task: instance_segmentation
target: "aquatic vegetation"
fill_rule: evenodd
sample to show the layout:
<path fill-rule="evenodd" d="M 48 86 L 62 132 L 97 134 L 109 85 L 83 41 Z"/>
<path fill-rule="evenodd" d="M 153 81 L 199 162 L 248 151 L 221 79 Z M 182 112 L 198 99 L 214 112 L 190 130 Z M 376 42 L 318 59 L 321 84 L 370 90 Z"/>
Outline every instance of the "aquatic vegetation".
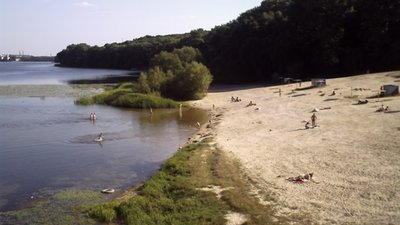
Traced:
<path fill-rule="evenodd" d="M 91 191 L 69 189 L 54 193 L 39 193 L 42 195 L 52 195 L 47 198 L 42 197 L 38 198 L 36 197 L 32 199 L 31 206 L 18 210 L 0 213 L 0 224 L 28 224 L 33 225 L 52 224 L 75 225 L 84 225 L 97 224 L 94 220 L 86 215 L 85 210 L 93 205 L 103 203 L 100 193 Z"/>
<path fill-rule="evenodd" d="M 84 105 L 97 104 L 104 104 L 118 107 L 141 108 L 173 108 L 177 107 L 182 103 L 169 99 L 160 97 L 155 94 L 145 94 L 137 93 L 135 89 L 135 85 L 129 83 L 125 83 L 120 86 L 116 88 L 104 91 L 104 92 L 99 94 L 92 97 L 83 97 L 77 100 L 76 103 Z"/>

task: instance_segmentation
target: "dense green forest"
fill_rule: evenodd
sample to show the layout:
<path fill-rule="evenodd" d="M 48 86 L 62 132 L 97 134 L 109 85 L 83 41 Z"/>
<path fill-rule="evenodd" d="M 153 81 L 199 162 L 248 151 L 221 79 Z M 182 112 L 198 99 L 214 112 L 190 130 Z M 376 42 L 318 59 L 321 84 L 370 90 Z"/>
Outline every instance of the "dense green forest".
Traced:
<path fill-rule="evenodd" d="M 360 73 L 400 69 L 400 0 L 264 0 L 261 5 L 241 14 L 238 18 L 224 25 L 215 27 L 211 31 L 197 30 L 184 34 L 151 37 L 147 36 L 127 42 L 108 44 L 102 47 L 83 44 L 69 46 L 58 54 L 57 58 L 61 65 L 79 67 L 128 68 L 138 68 L 147 69 L 153 56 L 162 51 L 168 51 L 185 46 L 191 46 L 200 50 L 203 56 L 203 62 L 210 70 L 214 77 L 214 81 L 230 83 L 263 81 L 269 82 L 281 76 L 287 76 L 297 78 L 308 78 L 316 76 L 323 76 L 328 77 Z"/>
<path fill-rule="evenodd" d="M 134 68 L 139 69 L 147 69 L 149 65 L 151 58 L 162 51 L 171 51 L 176 48 L 180 48 L 184 46 L 190 46 L 200 48 L 204 42 L 204 37 L 207 33 L 205 30 L 199 29 L 186 34 L 147 36 L 121 43 L 117 43 L 107 44 L 101 47 L 97 46 L 90 46 L 84 43 L 78 44 L 72 44 L 57 54 L 56 60 L 61 66 L 74 67 L 104 68 L 125 69 L 130 69 Z"/>

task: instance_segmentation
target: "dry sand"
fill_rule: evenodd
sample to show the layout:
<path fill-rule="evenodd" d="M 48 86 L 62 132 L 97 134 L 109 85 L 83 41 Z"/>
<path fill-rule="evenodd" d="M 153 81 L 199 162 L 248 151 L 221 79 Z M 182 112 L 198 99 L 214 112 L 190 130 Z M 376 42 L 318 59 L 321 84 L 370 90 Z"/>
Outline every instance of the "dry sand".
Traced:
<path fill-rule="evenodd" d="M 358 101 L 377 94 L 382 84 L 400 84 L 400 72 L 372 74 L 327 80 L 327 86 L 324 87 L 292 92 L 300 84 L 295 84 L 267 87 L 218 87 L 210 92 L 207 97 L 193 103 L 197 106 L 212 110 L 214 104 L 216 113 L 222 112 L 222 118 L 216 128 L 216 142 L 225 151 L 230 153 L 240 161 L 246 173 L 255 180 L 259 188 L 276 196 L 277 202 L 277 214 L 284 215 L 302 214 L 307 215 L 317 224 L 342 224 L 346 223 L 363 224 L 400 224 L 400 113 L 393 112 L 400 109 L 400 96 L 369 99 L 367 104 L 355 105 Z M 316 183 L 312 182 L 297 184 L 289 182 L 285 178 L 313 171 Z M 318 127 L 306 130 L 304 121 L 310 121 L 313 108 L 330 108 L 316 112 Z M 393 113 L 374 112 L 382 105 L 389 107 Z M 240 102 L 231 102 L 231 96 L 242 98 Z M 310 82 L 303 82 L 302 87 L 311 86 Z M 255 106 L 245 107 L 252 100 Z M 329 96 L 335 88 L 336 96 Z M 279 96 L 279 88 L 283 93 Z"/>

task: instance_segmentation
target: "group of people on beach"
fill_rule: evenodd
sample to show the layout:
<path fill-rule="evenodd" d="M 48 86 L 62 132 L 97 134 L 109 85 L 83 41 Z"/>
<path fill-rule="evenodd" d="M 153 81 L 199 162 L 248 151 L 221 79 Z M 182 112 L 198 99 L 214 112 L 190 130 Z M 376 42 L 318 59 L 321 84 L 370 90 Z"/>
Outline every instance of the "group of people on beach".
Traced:
<path fill-rule="evenodd" d="M 383 103 L 380 108 L 375 111 L 378 112 L 389 112 L 389 106 L 384 107 Z"/>
<path fill-rule="evenodd" d="M 236 98 L 232 96 L 231 97 L 231 102 L 239 102 L 242 100 L 237 97 Z"/>

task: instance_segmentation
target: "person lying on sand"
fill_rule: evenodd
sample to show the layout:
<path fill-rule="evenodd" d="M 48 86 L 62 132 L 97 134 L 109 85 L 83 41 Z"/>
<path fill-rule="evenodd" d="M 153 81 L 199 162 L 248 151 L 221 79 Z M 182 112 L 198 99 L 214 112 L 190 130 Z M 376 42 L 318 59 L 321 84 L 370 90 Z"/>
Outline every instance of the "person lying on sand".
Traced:
<path fill-rule="evenodd" d="M 248 105 L 245 107 L 247 107 L 255 105 L 253 106 L 257 105 L 251 101 L 250 101 Z"/>
<path fill-rule="evenodd" d="M 389 106 L 385 106 L 387 107 L 384 109 L 384 112 L 389 112 Z"/>
<path fill-rule="evenodd" d="M 376 110 L 376 112 L 389 112 L 390 110 L 389 111 L 389 106 L 384 107 L 383 103 L 381 106 L 381 107 Z"/>
<path fill-rule="evenodd" d="M 290 181 L 294 183 L 303 183 L 309 181 L 313 181 L 313 173 L 309 173 L 307 174 L 301 175 L 294 177 L 288 177 L 286 180 Z"/>
<path fill-rule="evenodd" d="M 367 104 L 368 102 L 368 100 L 358 100 L 358 104 Z"/>
<path fill-rule="evenodd" d="M 385 110 L 383 109 L 385 109 L 383 104 L 382 103 L 381 107 L 380 107 L 375 111 L 377 112 L 381 112 Z"/>

